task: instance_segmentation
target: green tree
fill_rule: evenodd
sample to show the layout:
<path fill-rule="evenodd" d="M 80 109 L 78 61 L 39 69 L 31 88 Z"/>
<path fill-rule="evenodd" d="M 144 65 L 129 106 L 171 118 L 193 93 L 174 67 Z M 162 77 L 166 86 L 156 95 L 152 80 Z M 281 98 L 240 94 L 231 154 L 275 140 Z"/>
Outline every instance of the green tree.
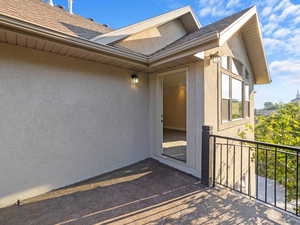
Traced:
<path fill-rule="evenodd" d="M 274 113 L 269 116 L 259 116 L 257 119 L 257 123 L 255 129 L 255 136 L 257 141 L 265 142 L 275 144 L 289 146 L 295 146 L 300 147 L 300 107 L 298 104 L 290 103 L 289 104 L 283 105 Z M 297 162 L 300 163 L 300 159 L 294 151 L 289 151 L 285 149 L 275 148 L 269 148 L 270 150 L 266 152 L 263 148 L 267 148 L 267 146 L 259 146 L 262 148 L 258 152 L 258 174 L 262 176 L 266 176 L 271 179 L 275 179 L 275 173 L 276 175 L 276 180 L 283 185 L 287 187 L 288 200 L 292 200 L 296 199 L 297 187 Z M 298 188 L 298 193 L 300 196 L 300 180 L 298 180 L 299 185 Z M 275 169 L 275 160 L 277 157 L 276 164 L 276 172 Z M 287 173 L 287 180 L 285 174 L 285 173 Z M 300 179 L 300 174 L 298 170 L 299 177 Z M 285 166 L 287 161 L 287 167 Z"/>
<path fill-rule="evenodd" d="M 257 124 L 255 130 L 255 134 L 256 140 L 276 144 L 283 145 L 296 146 L 300 146 L 300 106 L 294 103 L 290 103 L 283 106 L 275 113 L 274 113 L 269 116 L 259 116 L 257 119 Z"/>

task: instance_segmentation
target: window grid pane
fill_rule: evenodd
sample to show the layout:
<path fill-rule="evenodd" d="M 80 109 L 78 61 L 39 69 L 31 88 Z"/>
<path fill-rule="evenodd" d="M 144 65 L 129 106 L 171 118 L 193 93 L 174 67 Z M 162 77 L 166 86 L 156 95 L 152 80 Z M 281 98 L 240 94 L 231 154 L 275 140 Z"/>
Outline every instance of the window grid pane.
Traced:
<path fill-rule="evenodd" d="M 222 64 L 222 68 L 226 69 L 230 68 L 228 66 L 228 57 L 226 56 L 222 56 L 221 58 L 222 62 L 221 60 Z"/>
<path fill-rule="evenodd" d="M 230 99 L 230 77 L 228 75 L 224 74 L 222 74 L 222 99 Z"/>
<path fill-rule="evenodd" d="M 241 81 L 236 79 L 232 79 L 232 99 L 231 103 L 232 119 L 238 119 L 243 117 L 243 113 L 242 94 L 242 83 Z"/>
<path fill-rule="evenodd" d="M 236 101 L 242 101 L 242 83 L 241 81 L 236 79 L 232 79 L 232 99 Z"/>
<path fill-rule="evenodd" d="M 222 113 L 222 121 L 225 122 L 229 121 L 230 119 L 230 100 L 228 99 L 222 99 L 222 104 L 221 109 L 222 111 L 221 115 Z"/>

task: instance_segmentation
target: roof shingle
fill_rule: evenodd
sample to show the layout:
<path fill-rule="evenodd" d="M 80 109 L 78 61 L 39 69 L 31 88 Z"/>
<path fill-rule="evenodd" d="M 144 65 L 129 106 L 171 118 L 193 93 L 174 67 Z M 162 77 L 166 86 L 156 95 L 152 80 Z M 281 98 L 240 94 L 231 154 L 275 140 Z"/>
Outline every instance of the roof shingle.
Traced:
<path fill-rule="evenodd" d="M 90 39 L 100 34 L 106 33 L 112 31 L 112 29 L 100 24 L 94 22 L 78 15 L 71 15 L 66 11 L 60 8 L 51 6 L 41 0 L 0 0 L 0 14 L 27 22 L 66 34 L 77 37 L 86 39 Z"/>

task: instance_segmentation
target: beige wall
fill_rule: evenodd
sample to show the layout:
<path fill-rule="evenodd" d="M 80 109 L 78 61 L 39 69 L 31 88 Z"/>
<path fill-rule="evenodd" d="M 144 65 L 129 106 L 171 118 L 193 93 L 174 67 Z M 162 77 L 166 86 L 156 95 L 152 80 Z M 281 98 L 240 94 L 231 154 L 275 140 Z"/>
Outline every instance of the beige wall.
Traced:
<path fill-rule="evenodd" d="M 207 125 L 213 126 L 213 133 L 223 136 L 240 138 L 238 133 L 246 129 L 245 126 L 250 123 L 254 128 L 254 108 L 253 79 L 251 79 L 251 84 L 250 84 L 252 92 L 251 97 L 251 110 L 250 108 L 251 115 L 249 119 L 245 119 L 238 121 L 230 122 L 222 124 L 220 116 L 221 83 L 220 76 L 217 76 L 219 69 L 216 63 L 206 60 L 204 68 L 204 109 L 204 124 Z M 248 163 L 250 159 L 250 166 L 253 170 L 250 170 L 251 189 L 249 190 L 252 195 L 255 195 L 255 162 L 252 160 L 253 158 L 254 151 L 250 150 L 250 158 L 249 157 L 249 147 L 243 147 L 241 152 L 240 146 L 235 149 L 232 147 L 229 148 L 228 155 L 225 146 L 222 151 L 218 146 L 216 157 L 216 163 L 217 167 L 216 172 L 216 176 L 219 182 L 221 180 L 224 185 L 227 181 L 230 187 L 240 188 L 241 180 L 242 177 L 242 191 L 248 193 L 248 186 L 249 176 Z M 248 59 L 246 50 L 241 36 L 237 32 L 224 46 L 205 52 L 206 56 L 216 53 L 218 51 L 221 56 L 230 56 L 239 59 L 248 69 L 251 74 L 251 66 Z M 254 139 L 254 132 L 247 132 L 247 139 Z M 240 145 L 240 143 L 229 141 L 229 144 L 233 144 Z M 216 141 L 226 143 L 226 140 L 219 139 Z M 233 180 L 233 169 L 235 169 L 235 176 Z M 228 165 L 228 182 L 226 171 Z"/>
<path fill-rule="evenodd" d="M 118 43 L 118 45 L 131 49 L 140 53 L 146 54 L 151 54 L 168 45 L 169 44 L 182 37 L 187 33 L 182 23 L 178 19 L 169 22 L 160 26 L 151 28 L 141 32 L 137 34 L 132 35 L 129 37 Z"/>
<path fill-rule="evenodd" d="M 175 129 L 179 130 L 186 131 L 186 88 L 183 84 L 182 86 L 176 86 L 168 87 L 164 88 L 163 95 L 164 113 L 163 111 L 164 119 L 164 128 Z"/>
<path fill-rule="evenodd" d="M 254 102 L 253 81 L 252 77 L 250 82 L 251 90 L 251 106 L 250 113 L 251 115 L 249 119 L 240 121 L 230 122 L 223 126 L 220 117 L 220 105 L 221 91 L 220 84 L 221 86 L 220 77 L 216 75 L 219 73 L 219 67 L 214 63 L 206 60 L 204 68 L 204 83 L 205 92 L 204 90 L 205 100 L 205 124 L 208 125 L 213 126 L 215 133 L 221 135 L 232 137 L 239 137 L 238 134 L 241 131 L 245 130 L 245 125 L 250 124 L 254 127 Z M 222 47 L 218 48 L 205 52 L 206 56 L 217 52 L 218 51 L 221 56 L 231 56 L 236 58 L 240 60 L 247 68 L 252 75 L 251 66 L 249 62 L 247 54 L 241 35 L 238 33 L 227 42 Z M 247 138 L 252 139 L 254 138 L 253 132 L 247 134 Z"/>
<path fill-rule="evenodd" d="M 0 207 L 16 202 L 17 200 L 33 196 L 116 169 L 149 157 L 148 126 L 148 78 L 140 73 L 140 82 L 137 87 L 131 87 L 130 76 L 133 72 L 95 63 L 69 58 L 8 45 L 0 44 L 0 94 L 1 98 L 0 121 Z"/>

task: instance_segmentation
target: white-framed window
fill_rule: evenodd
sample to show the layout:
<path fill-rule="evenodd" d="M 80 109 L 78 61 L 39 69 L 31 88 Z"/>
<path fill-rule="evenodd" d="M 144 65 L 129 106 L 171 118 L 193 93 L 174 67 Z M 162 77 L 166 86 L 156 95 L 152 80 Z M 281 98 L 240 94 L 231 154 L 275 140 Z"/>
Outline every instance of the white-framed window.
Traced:
<path fill-rule="evenodd" d="M 230 76 L 223 73 L 222 76 L 222 101 L 221 105 L 222 117 L 222 121 L 224 121 L 225 122 L 230 120 L 230 85 Z"/>
<path fill-rule="evenodd" d="M 222 73 L 221 98 L 221 116 L 222 122 L 226 122 L 250 117 L 250 84 L 245 84 L 243 80 L 236 79 L 225 73 Z"/>

